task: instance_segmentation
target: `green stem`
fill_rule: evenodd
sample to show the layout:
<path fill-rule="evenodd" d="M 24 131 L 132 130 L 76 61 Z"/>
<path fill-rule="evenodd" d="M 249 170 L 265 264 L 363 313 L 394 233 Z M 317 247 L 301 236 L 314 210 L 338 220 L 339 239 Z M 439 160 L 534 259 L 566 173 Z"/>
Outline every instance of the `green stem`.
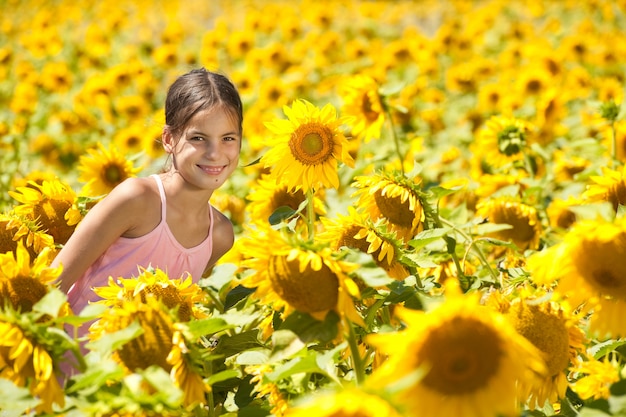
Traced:
<path fill-rule="evenodd" d="M 207 398 L 208 416 L 210 417 L 214 417 L 215 415 L 215 408 L 213 392 L 212 386 L 211 389 L 207 394 Z M 206 371 L 209 371 L 205 374 L 210 375 L 213 373 L 212 372 L 212 365 L 210 360 L 206 361 L 204 367 Z"/>
<path fill-rule="evenodd" d="M 351 353 L 356 380 L 357 385 L 361 385 L 365 379 L 365 373 L 364 368 L 363 361 L 360 355 L 357 342 L 353 324 L 348 320 L 346 320 L 348 328 L 349 328 L 348 341 Z"/>
<path fill-rule="evenodd" d="M 617 151 L 617 139 L 615 123 L 614 121 L 611 121 L 612 142 L 612 162 L 614 166 L 617 165 L 618 158 Z"/>
<path fill-rule="evenodd" d="M 396 133 L 396 131 L 392 116 L 386 103 L 384 106 L 386 115 L 389 121 L 391 131 L 394 142 L 396 153 L 399 159 L 401 171 L 403 175 L 405 173 L 404 168 L 404 157 L 401 152 L 400 149 L 399 139 Z"/>
<path fill-rule="evenodd" d="M 309 189 L 306 194 L 307 202 L 307 213 L 308 235 L 309 242 L 313 242 L 314 238 L 315 219 L 314 204 L 314 193 L 313 189 Z"/>

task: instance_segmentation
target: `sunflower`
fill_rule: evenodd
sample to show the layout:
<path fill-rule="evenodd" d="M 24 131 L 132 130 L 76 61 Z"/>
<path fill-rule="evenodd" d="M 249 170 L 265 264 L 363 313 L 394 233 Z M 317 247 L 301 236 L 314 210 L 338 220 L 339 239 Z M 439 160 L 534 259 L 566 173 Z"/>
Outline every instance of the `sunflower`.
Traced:
<path fill-rule="evenodd" d="M 420 194 L 420 187 L 421 179 L 417 177 L 410 179 L 401 174 L 383 172 L 378 174 L 356 177 L 352 185 L 359 189 L 353 194 L 358 197 L 357 206 L 365 209 L 374 220 L 383 219 L 388 222 L 388 228 L 390 232 L 395 232 L 398 238 L 406 242 L 423 230 L 425 217 Z"/>
<path fill-rule="evenodd" d="M 508 171 L 514 164 L 518 164 L 524 161 L 525 155 L 530 151 L 529 142 L 529 136 L 532 131 L 532 126 L 527 122 L 521 119 L 502 116 L 492 116 L 486 123 L 485 127 L 479 131 L 476 143 L 471 147 L 475 156 L 492 169 Z"/>
<path fill-rule="evenodd" d="M 339 180 L 337 170 L 338 160 L 352 167 L 354 162 L 348 151 L 347 141 L 340 128 L 345 119 L 338 118 L 334 107 L 330 103 L 319 109 L 306 100 L 296 100 L 291 107 L 284 106 L 283 111 L 289 120 L 276 120 L 266 123 L 267 128 L 277 136 L 268 141 L 269 150 L 261 159 L 265 167 L 272 167 L 272 176 L 283 179 L 289 190 L 302 188 L 304 192 L 322 187 L 339 187 Z"/>
<path fill-rule="evenodd" d="M 356 269 L 357 265 L 337 260 L 333 257 L 333 252 L 329 247 L 308 248 L 292 240 L 287 240 L 280 231 L 267 227 L 258 229 L 251 235 L 240 240 L 245 241 L 244 245 L 249 259 L 242 260 L 242 266 L 254 271 L 240 281 L 243 286 L 256 289 L 254 296 L 271 305 L 274 309 L 288 315 L 295 310 L 308 314 L 322 321 L 328 311 L 333 310 L 356 323 L 362 323 L 362 318 L 358 315 L 351 297 L 359 297 L 358 287 L 348 275 Z"/>
<path fill-rule="evenodd" d="M 30 258 L 33 259 L 45 248 L 54 249 L 54 237 L 41 231 L 41 226 L 36 222 L 18 215 L 12 212 L 4 214 L 0 212 L 0 254 L 8 252 L 16 252 L 18 241 L 22 241 L 28 251 Z"/>
<path fill-rule="evenodd" d="M 0 321 L 0 378 L 10 380 L 17 386 L 23 387 L 27 386 L 31 394 L 40 400 L 38 407 L 39 411 L 44 411 L 49 414 L 53 414 L 53 403 L 63 407 L 65 403 L 64 393 L 54 373 L 54 361 L 44 346 L 31 339 L 21 328 L 12 323 Z"/>
<path fill-rule="evenodd" d="M 533 207 L 523 203 L 512 197 L 505 196 L 492 198 L 478 203 L 476 210 L 476 215 L 487 220 L 489 223 L 498 224 L 510 225 L 512 228 L 497 231 L 489 234 L 491 237 L 506 241 L 512 242 L 521 250 L 539 248 L 542 229 L 537 210 Z"/>
<path fill-rule="evenodd" d="M 343 114 L 354 118 L 354 122 L 351 123 L 351 132 L 356 138 L 363 139 L 366 143 L 373 139 L 380 138 L 382 127 L 385 120 L 385 115 L 380 94 L 378 93 L 379 86 L 376 80 L 367 75 L 358 74 L 350 77 L 345 82 L 340 84 L 340 95 L 344 102 L 343 106 L 341 110 Z"/>
<path fill-rule="evenodd" d="M 607 201 L 611 203 L 616 212 L 620 205 L 626 205 L 626 163 L 620 170 L 616 170 L 606 167 L 602 167 L 602 175 L 591 176 L 590 178 L 593 183 L 589 185 L 583 194 L 582 198 L 589 201 Z"/>
<path fill-rule="evenodd" d="M 97 149 L 89 149 L 86 155 L 82 155 L 79 160 L 78 170 L 80 174 L 78 180 L 84 183 L 81 193 L 83 195 L 94 197 L 102 196 L 109 193 L 116 186 L 128 178 L 136 176 L 140 169 L 134 167 L 132 161 L 127 160 L 115 147 L 108 150 L 99 142 Z"/>
<path fill-rule="evenodd" d="M 404 330 L 393 333 L 371 335 L 366 339 L 389 358 L 371 374 L 366 384 L 374 388 L 398 383 L 402 387 L 392 395 L 399 404 L 405 404 L 410 415 L 432 415 L 477 417 L 492 415 L 517 415 L 520 397 L 519 384 L 531 384 L 545 369 L 540 352 L 528 341 L 517 333 L 502 314 L 479 304 L 479 293 L 461 294 L 458 281 L 450 279 L 445 282 L 445 301 L 429 312 L 413 311 L 400 306 L 396 310 L 397 315 L 407 325 Z"/>
<path fill-rule="evenodd" d="M 550 202 L 546 210 L 550 224 L 554 228 L 564 230 L 568 229 L 576 222 L 577 218 L 576 212 L 570 209 L 582 204 L 581 200 L 572 196 L 568 196 L 566 200 L 556 198 Z"/>
<path fill-rule="evenodd" d="M 402 415 L 396 407 L 380 396 L 362 389 L 354 388 L 348 388 L 335 392 L 329 392 L 313 396 L 306 401 L 286 410 L 283 417 L 307 417 L 311 416 L 322 417 L 399 417 Z"/>
<path fill-rule="evenodd" d="M 251 213 L 251 218 L 255 221 L 267 221 L 275 211 L 281 207 L 288 207 L 296 212 L 302 203 L 307 199 L 302 189 L 290 190 L 286 184 L 281 181 L 275 181 L 267 174 L 263 174 L 256 182 L 252 184 L 250 193 L 246 197 L 250 202 L 246 209 Z M 314 212 L 318 215 L 323 215 L 326 211 L 322 201 L 319 197 L 319 193 L 316 193 L 313 197 Z"/>
<path fill-rule="evenodd" d="M 359 250 L 364 253 L 370 254 L 377 265 L 387 272 L 390 277 L 401 280 L 410 275 L 408 271 L 400 262 L 402 244 L 396 240 L 393 234 L 385 232 L 384 227 L 380 222 L 374 223 L 367 219 L 350 206 L 348 216 L 338 215 L 336 219 L 321 218 L 325 230 L 316 237 L 321 242 L 330 242 L 333 249 L 338 250 L 343 246 Z"/>
<path fill-rule="evenodd" d="M 609 335 L 617 337 L 626 335 L 626 327 L 622 319 L 626 314 L 626 264 L 622 261 L 626 256 L 626 219 L 620 219 L 613 223 L 601 220 L 583 220 L 576 223 L 563 238 L 561 242 L 530 257 L 527 265 L 535 281 L 542 284 L 557 284 L 555 291 L 563 295 L 573 308 L 581 307 L 588 312 L 593 311 L 590 320 L 590 331 L 602 337 Z"/>
<path fill-rule="evenodd" d="M 21 204 L 14 208 L 15 213 L 38 223 L 42 231 L 52 236 L 56 244 L 65 244 L 82 218 L 82 215 L 76 205 L 76 195 L 70 186 L 59 179 L 51 181 L 44 180 L 41 185 L 29 180 L 28 186 L 16 187 L 17 192 L 9 191 L 10 195 Z"/>
<path fill-rule="evenodd" d="M 620 372 L 613 363 L 609 360 L 608 356 L 605 356 L 605 360 L 601 361 L 593 359 L 589 359 L 582 362 L 573 370 L 578 374 L 578 378 L 572 385 L 572 389 L 582 400 L 592 399 L 596 400 L 601 399 L 609 399 L 611 395 L 610 388 L 612 385 L 620 381 Z"/>
<path fill-rule="evenodd" d="M 514 295 L 506 296 L 499 292 L 495 292 L 490 295 L 488 303 L 504 314 L 517 331 L 542 352 L 548 372 L 543 379 L 537 380 L 535 386 L 526 387 L 529 406 L 533 409 L 537 407 L 542 408 L 548 400 L 553 403 L 564 398 L 568 386 L 567 371 L 570 366 L 578 362 L 578 356 L 585 353 L 585 335 L 578 325 L 578 317 L 568 310 L 566 306 L 552 300 L 545 300 L 545 294 L 533 293 L 529 286 L 524 286 Z"/>
<path fill-rule="evenodd" d="M 264 375 L 268 374 L 274 370 L 272 366 L 267 364 L 263 364 L 259 365 L 250 365 L 245 368 L 246 374 L 251 375 L 250 383 L 254 385 L 253 391 L 256 398 L 267 397 L 267 400 L 272 407 L 271 414 L 277 417 L 284 417 L 285 412 L 288 408 L 288 404 L 276 383 L 268 381 L 264 377 Z"/>
<path fill-rule="evenodd" d="M 178 318 L 181 322 L 187 322 L 193 318 L 201 318 L 205 315 L 196 307 L 197 303 L 207 302 L 207 296 L 198 285 L 193 283 L 191 277 L 176 279 L 172 279 L 163 271 L 159 269 L 141 269 L 138 277 L 128 278 L 120 277 L 116 279 L 110 277 L 108 286 L 95 288 L 94 291 L 103 299 L 98 302 L 113 307 L 120 307 L 123 302 L 133 300 L 145 303 L 148 297 L 154 297 L 161 301 L 167 308 L 177 310 Z"/>
<path fill-rule="evenodd" d="M 107 310 L 100 316 L 99 320 L 93 323 L 89 329 L 89 340 L 97 341 L 125 328 L 137 321 L 142 333 L 123 344 L 113 352 L 113 358 L 129 373 L 146 369 L 151 366 L 157 366 L 168 372 L 175 383 L 185 391 L 185 401 L 189 401 L 186 405 L 198 402 L 205 402 L 204 395 L 209 389 L 203 382 L 201 376 L 197 374 L 193 365 L 189 362 L 187 353 L 190 348 L 182 336 L 181 330 L 174 322 L 168 308 L 158 298 L 148 297 L 145 302 L 125 301 Z"/>

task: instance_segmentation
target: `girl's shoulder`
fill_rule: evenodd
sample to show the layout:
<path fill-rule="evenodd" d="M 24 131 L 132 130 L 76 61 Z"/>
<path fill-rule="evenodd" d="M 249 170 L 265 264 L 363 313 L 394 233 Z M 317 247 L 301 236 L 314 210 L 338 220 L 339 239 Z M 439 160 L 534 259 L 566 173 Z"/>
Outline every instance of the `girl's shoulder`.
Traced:
<path fill-rule="evenodd" d="M 105 199 L 118 206 L 139 211 L 155 205 L 159 206 L 160 198 L 158 188 L 154 179 L 149 177 L 132 177 L 126 179 L 118 185 L 109 193 Z"/>

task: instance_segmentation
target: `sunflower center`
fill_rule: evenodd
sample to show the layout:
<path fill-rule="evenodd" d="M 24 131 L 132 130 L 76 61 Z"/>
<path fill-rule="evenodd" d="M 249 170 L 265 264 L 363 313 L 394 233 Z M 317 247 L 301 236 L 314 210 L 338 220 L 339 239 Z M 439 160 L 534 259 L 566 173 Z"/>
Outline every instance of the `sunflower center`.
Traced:
<path fill-rule="evenodd" d="M 295 159 L 305 165 L 315 165 L 322 164 L 333 156 L 333 132 L 326 126 L 319 123 L 307 123 L 299 126 L 293 133 L 289 142 L 291 152 Z"/>
<path fill-rule="evenodd" d="M 146 303 L 146 295 L 151 294 L 157 297 L 167 308 L 172 309 L 177 308 L 179 320 L 182 322 L 188 322 L 191 318 L 191 307 L 190 303 L 184 301 L 181 296 L 176 287 L 169 285 L 165 286 L 156 284 L 147 286 L 142 292 L 141 295 L 142 302 Z"/>
<path fill-rule="evenodd" d="M 392 267 L 386 257 L 379 261 L 379 256 L 383 246 L 381 245 L 378 249 L 373 252 L 369 252 L 370 248 L 370 244 L 365 238 L 357 239 L 353 237 L 362 230 L 361 226 L 353 225 L 345 230 L 338 242 L 338 246 L 344 246 L 358 250 L 364 253 L 370 253 L 377 265 L 386 270 Z M 378 235 L 378 239 L 383 241 L 385 240 Z"/>
<path fill-rule="evenodd" d="M 285 206 L 289 207 L 294 210 L 297 210 L 299 206 L 305 199 L 303 191 L 299 189 L 294 192 L 288 191 L 286 187 L 275 192 L 272 197 L 272 209 L 275 210 L 280 207 Z"/>
<path fill-rule="evenodd" d="M 379 112 L 374 109 L 374 105 L 375 101 L 369 96 L 376 93 L 374 92 L 363 95 L 362 108 L 363 114 L 367 120 L 367 121 L 371 123 L 377 120 L 379 116 Z"/>
<path fill-rule="evenodd" d="M 612 186 L 609 190 L 607 194 L 607 199 L 613 206 L 616 211 L 619 207 L 619 205 L 626 205 L 626 185 L 623 180 L 619 182 Z"/>
<path fill-rule="evenodd" d="M 508 315 L 518 332 L 544 353 L 549 376 L 556 376 L 566 368 L 569 362 L 569 334 L 565 322 L 561 317 L 542 310 L 539 305 L 528 305 L 525 303 L 516 303 L 511 309 Z"/>
<path fill-rule="evenodd" d="M 497 134 L 498 146 L 499 151 L 503 154 L 510 156 L 520 153 L 526 145 L 526 137 L 524 132 L 519 127 L 510 125 L 506 127 Z"/>
<path fill-rule="evenodd" d="M 33 306 L 47 294 L 47 287 L 41 282 L 35 279 L 28 277 L 17 277 L 4 282 L 4 284 L 0 286 L 0 296 L 2 297 L 3 303 L 10 302 L 15 310 L 25 313 L 32 311 Z"/>
<path fill-rule="evenodd" d="M 622 234 L 613 240 L 608 242 L 596 242 L 592 241 L 582 245 L 580 255 L 578 270 L 585 271 L 583 276 L 587 277 L 587 281 L 593 286 L 602 294 L 610 296 L 620 300 L 626 300 L 626 268 L 624 267 L 623 260 L 626 255 L 626 235 Z"/>
<path fill-rule="evenodd" d="M 270 256 L 268 269 L 270 281 L 275 292 L 290 305 L 299 311 L 306 313 L 320 312 L 332 309 L 336 307 L 338 299 L 339 280 L 326 264 L 322 264 L 320 271 L 314 271 L 309 263 L 301 273 L 299 259 L 287 260 L 286 256 Z"/>
<path fill-rule="evenodd" d="M 147 309 L 149 310 L 137 312 L 131 320 L 137 319 L 144 330 L 144 333 L 128 342 L 118 351 L 118 355 L 122 362 L 129 370 L 133 371 L 137 369 L 145 369 L 152 365 L 156 365 L 161 367 L 167 371 L 171 370 L 171 365 L 167 363 L 167 357 L 173 346 L 172 338 L 173 334 L 172 326 L 167 317 L 165 312 L 154 309 Z"/>
<path fill-rule="evenodd" d="M 456 317 L 449 322 L 431 331 L 418 354 L 421 363 L 427 363 L 430 368 L 424 379 L 424 384 L 431 389 L 443 395 L 465 395 L 476 391 L 487 385 L 492 378 L 500 371 L 500 363 L 503 356 L 500 339 L 494 329 L 475 319 L 471 318 Z"/>
<path fill-rule="evenodd" d="M 123 173 L 119 166 L 114 164 L 108 164 L 103 167 L 102 175 L 102 179 L 109 185 L 113 187 L 120 183 L 123 178 Z"/>
<path fill-rule="evenodd" d="M 493 210 L 490 216 L 491 223 L 502 224 L 510 224 L 512 228 L 496 232 L 493 235 L 501 239 L 513 241 L 520 249 L 525 249 L 536 240 L 538 233 L 536 229 L 536 223 L 532 211 L 524 211 L 527 208 L 515 203 L 504 203 Z"/>
<path fill-rule="evenodd" d="M 47 199 L 42 201 L 33 208 L 33 213 L 34 219 L 40 223 L 43 230 L 53 236 L 55 243 L 65 244 L 75 229 L 75 226 L 69 226 L 64 218 L 65 214 L 71 207 L 72 203 L 65 200 Z"/>
<path fill-rule="evenodd" d="M 383 195 L 381 190 L 378 190 L 374 195 L 375 202 L 382 216 L 389 220 L 389 222 L 400 227 L 411 228 L 416 214 L 410 210 L 408 199 L 403 202 L 400 196 L 391 197 L 387 195 Z"/>

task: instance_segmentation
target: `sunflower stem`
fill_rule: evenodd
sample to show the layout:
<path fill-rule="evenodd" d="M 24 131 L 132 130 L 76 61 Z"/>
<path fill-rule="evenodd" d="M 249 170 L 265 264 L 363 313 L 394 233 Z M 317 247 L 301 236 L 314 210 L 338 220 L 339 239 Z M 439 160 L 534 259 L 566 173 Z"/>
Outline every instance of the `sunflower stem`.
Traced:
<path fill-rule="evenodd" d="M 612 162 L 615 167 L 618 163 L 617 146 L 617 136 L 616 132 L 615 121 L 611 121 L 612 144 Z"/>
<path fill-rule="evenodd" d="M 307 216 L 306 214 L 308 229 L 308 238 L 309 242 L 313 242 L 314 238 L 314 227 L 315 227 L 314 223 L 315 219 L 314 206 L 314 191 L 311 187 L 310 189 L 308 189 L 306 194 L 307 202 Z"/>
<path fill-rule="evenodd" d="M 353 364 L 354 371 L 356 376 L 356 381 L 357 385 L 361 385 L 364 381 L 365 377 L 365 374 L 363 365 L 363 361 L 359 352 L 358 345 L 356 338 L 356 333 L 354 329 L 354 325 L 348 320 L 346 320 L 349 331 L 348 336 L 348 341 L 351 353 Z"/>
<path fill-rule="evenodd" d="M 399 139 L 396 133 L 396 129 L 393 120 L 392 115 L 389 109 L 389 106 L 385 103 L 384 105 L 385 113 L 389 122 L 391 132 L 394 142 L 396 153 L 399 159 L 401 173 L 404 175 L 405 174 L 404 167 L 404 155 L 401 154 L 400 148 Z"/>

